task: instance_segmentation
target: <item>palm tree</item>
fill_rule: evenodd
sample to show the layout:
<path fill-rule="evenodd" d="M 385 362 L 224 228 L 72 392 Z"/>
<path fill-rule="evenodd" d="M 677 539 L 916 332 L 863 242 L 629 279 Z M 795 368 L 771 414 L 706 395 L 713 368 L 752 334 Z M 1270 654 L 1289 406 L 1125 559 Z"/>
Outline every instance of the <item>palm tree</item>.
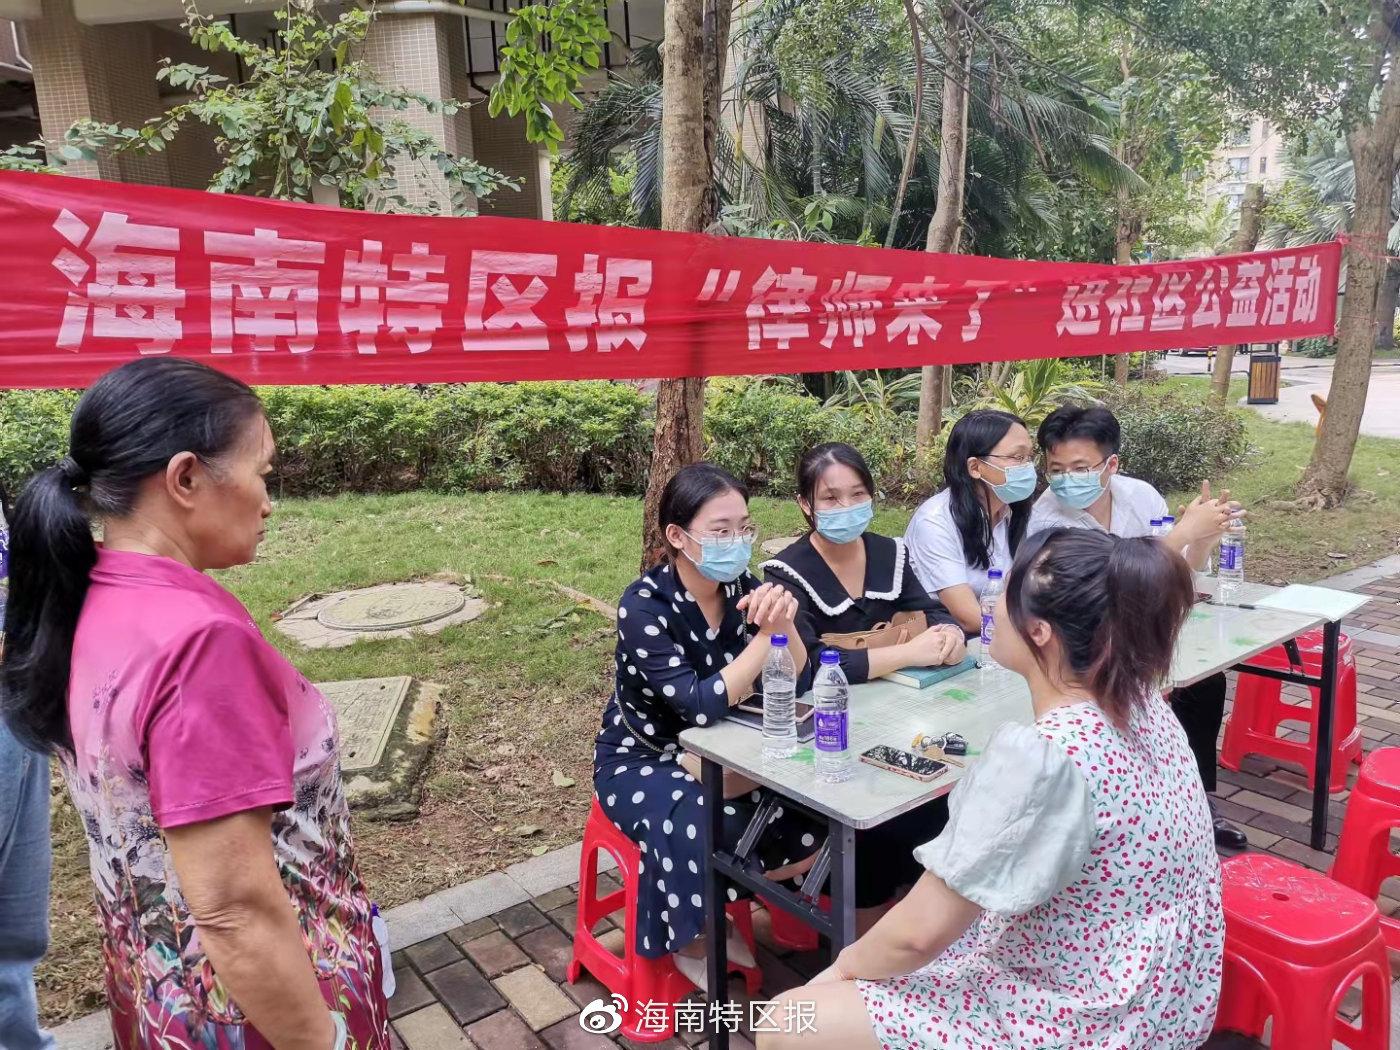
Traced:
<path fill-rule="evenodd" d="M 818 239 L 880 243 L 891 220 L 890 211 L 913 126 L 914 57 L 905 40 L 904 51 L 892 46 L 866 66 L 847 56 L 790 56 L 785 67 L 778 59 L 780 34 L 801 0 L 765 0 L 735 30 L 746 56 L 736 67 L 726 111 L 740 115 L 738 131 L 721 142 L 715 176 L 720 200 L 744 216 L 746 234 L 762 227 Z M 1107 98 L 1074 88 L 1075 75 L 1059 77 L 1038 68 L 1008 71 L 1002 58 L 991 56 L 972 65 L 965 241 L 984 254 L 1003 254 L 1028 227 L 1054 232 L 1056 184 L 1073 178 L 1106 190 L 1136 184 L 1136 176 L 1112 154 L 1112 108 Z M 636 162 L 631 197 L 638 224 L 655 225 L 659 216 L 660 61 L 655 48 L 643 48 L 587 107 L 575 123 L 566 196 L 607 191 L 610 160 L 619 151 L 631 151 Z M 926 96 L 915 145 L 915 161 L 896 234 L 896 246 L 921 248 L 937 194 L 939 98 Z M 935 42 L 926 41 L 922 52 L 927 84 L 944 60 Z M 814 208 L 826 221 L 809 221 Z"/>
<path fill-rule="evenodd" d="M 1345 141 L 1327 135 L 1313 135 L 1308 143 L 1284 162 L 1288 177 L 1268 212 L 1269 219 L 1260 237 L 1260 248 L 1290 247 L 1331 241 L 1350 231 L 1355 198 L 1355 169 Z M 1394 258 L 1388 260 L 1377 302 L 1376 348 L 1391 349 L 1395 346 L 1394 323 L 1400 292 L 1400 266 Z M 1391 225 L 1387 234 L 1387 253 L 1400 253 L 1400 177 L 1395 178 L 1392 190 Z"/>

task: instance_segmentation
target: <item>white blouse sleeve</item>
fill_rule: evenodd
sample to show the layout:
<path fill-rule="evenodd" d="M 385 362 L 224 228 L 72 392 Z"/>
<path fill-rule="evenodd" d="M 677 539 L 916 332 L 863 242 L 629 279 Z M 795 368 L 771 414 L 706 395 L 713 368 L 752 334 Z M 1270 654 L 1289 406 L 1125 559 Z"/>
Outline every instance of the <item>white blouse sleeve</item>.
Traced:
<path fill-rule="evenodd" d="M 905 535 L 905 546 L 916 576 L 928 594 L 937 597 L 939 591 L 957 585 L 970 583 L 968 567 L 961 538 L 949 513 L 925 513 L 921 510 L 912 518 Z"/>
<path fill-rule="evenodd" d="M 1006 915 L 1022 914 L 1041 904 L 1080 878 L 1095 837 L 1095 811 L 1088 785 L 1066 753 L 1029 725 L 1012 724 L 1002 726 L 951 793 L 949 822 L 938 837 L 915 850 L 916 859 L 960 895 L 988 911 Z"/>

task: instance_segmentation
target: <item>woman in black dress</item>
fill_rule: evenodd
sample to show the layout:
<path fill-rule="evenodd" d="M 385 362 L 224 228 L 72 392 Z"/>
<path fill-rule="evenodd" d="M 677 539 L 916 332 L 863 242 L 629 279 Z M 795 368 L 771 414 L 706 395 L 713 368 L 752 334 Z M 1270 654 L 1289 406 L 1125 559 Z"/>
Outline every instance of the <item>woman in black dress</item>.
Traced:
<path fill-rule="evenodd" d="M 702 462 L 682 469 L 664 489 L 658 512 L 670 555 L 627 588 L 619 603 L 615 690 L 606 707 L 595 747 L 594 786 L 605 814 L 642 848 L 636 938 L 636 950 L 650 958 L 675 953 L 681 972 L 703 988 L 703 920 L 701 823 L 704 817 L 702 792 L 695 776 L 682 765 L 678 735 L 686 728 L 715 723 L 756 686 L 775 634 L 786 634 L 799 675 L 799 694 L 810 682 L 806 650 L 793 625 L 798 603 L 781 587 L 761 584 L 748 570 L 754 534 L 743 485 L 722 469 Z M 795 813 L 781 811 L 760 839 L 757 858 L 771 879 L 790 879 L 810 868 L 822 830 Z M 724 847 L 734 848 L 763 796 L 750 784 L 725 784 Z M 731 936 L 731 960 L 752 965 L 748 949 Z"/>
<path fill-rule="evenodd" d="M 766 580 L 786 587 L 798 601 L 797 629 L 809 652 L 821 647 L 820 636 L 867 631 L 903 612 L 923 613 L 926 627 L 907 642 L 872 650 L 839 648 L 842 669 L 852 685 L 905 668 L 956 664 L 966 656 L 963 632 L 947 609 L 921 586 L 907 557 L 904 541 L 866 531 L 873 517 L 874 479 L 861 453 L 846 443 L 827 443 L 808 450 L 799 462 L 797 502 L 810 526 L 810 532 L 762 565 Z"/>
<path fill-rule="evenodd" d="M 807 451 L 798 464 L 797 501 L 812 530 L 762 566 L 766 581 L 783 585 L 797 600 L 796 629 L 809 653 L 835 647 L 848 682 L 855 685 L 903 668 L 958 664 L 965 656 L 964 633 L 946 608 L 923 589 L 907 559 L 903 541 L 866 531 L 873 516 L 874 480 L 862 455 L 849 444 L 827 443 Z M 913 849 L 938 835 L 947 819 L 947 805 L 939 799 L 858 835 L 856 849 L 858 928 L 868 929 L 903 887 L 914 885 L 924 870 L 913 857 Z M 923 614 L 922 630 L 906 642 L 872 650 L 823 645 L 822 635 L 869 631 L 902 611 Z"/>

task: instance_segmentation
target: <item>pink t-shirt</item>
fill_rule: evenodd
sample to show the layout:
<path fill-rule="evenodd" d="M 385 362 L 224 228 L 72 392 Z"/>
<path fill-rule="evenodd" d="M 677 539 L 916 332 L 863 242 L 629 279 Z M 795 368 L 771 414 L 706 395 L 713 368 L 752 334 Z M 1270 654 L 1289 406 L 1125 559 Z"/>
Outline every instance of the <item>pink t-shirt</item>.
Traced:
<path fill-rule="evenodd" d="M 266 1046 L 226 995 L 204 954 L 160 831 L 264 807 L 274 808 L 273 852 L 327 1000 L 346 1012 L 352 1047 L 387 1047 L 387 1016 L 367 894 L 357 873 L 340 773 L 337 727 L 330 704 L 263 637 L 242 604 L 211 578 L 173 560 L 101 549 L 75 635 L 68 704 L 75 755 L 63 764 L 70 791 L 86 827 L 104 941 L 109 1001 L 118 1048 L 152 1045 L 181 1033 L 171 1045 Z"/>

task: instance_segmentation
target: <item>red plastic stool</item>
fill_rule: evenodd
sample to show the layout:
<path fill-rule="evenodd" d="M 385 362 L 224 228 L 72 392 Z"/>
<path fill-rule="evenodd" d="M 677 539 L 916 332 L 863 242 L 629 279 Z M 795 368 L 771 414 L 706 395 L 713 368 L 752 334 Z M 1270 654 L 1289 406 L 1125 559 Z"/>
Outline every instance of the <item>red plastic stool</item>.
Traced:
<path fill-rule="evenodd" d="M 1301 764 L 1311 789 L 1314 777 L 1319 689 L 1310 689 L 1311 703 L 1305 706 L 1285 703 L 1282 698 L 1282 682 L 1241 672 L 1237 680 L 1233 710 L 1227 722 L 1219 760 L 1222 766 L 1238 772 L 1246 754 L 1262 755 Z M 1349 765 L 1362 759 L 1362 738 L 1357 725 L 1356 669 L 1350 637 L 1342 633 L 1339 643 L 1337 687 L 1335 697 L 1330 792 L 1345 790 Z M 1280 670 L 1300 670 L 1315 676 L 1322 672 L 1323 630 L 1314 628 L 1296 639 L 1303 667 L 1293 664 L 1284 646 L 1273 647 L 1246 662 L 1250 665 Z M 1286 740 L 1277 735 L 1281 723 L 1291 720 L 1309 723 L 1309 738 L 1305 743 Z"/>
<path fill-rule="evenodd" d="M 797 951 L 809 951 L 816 950 L 819 944 L 819 936 L 816 930 L 792 916 L 778 906 L 768 906 L 764 901 L 755 903 L 763 903 L 769 915 L 771 932 L 774 942 L 783 947 Z M 824 910 L 830 910 L 830 898 L 824 894 L 819 898 L 819 906 Z"/>
<path fill-rule="evenodd" d="M 603 812 L 595 796 L 584 832 L 573 956 L 566 972 L 570 983 L 576 983 L 585 967 L 611 992 L 625 997 L 627 1007 L 619 1034 L 635 1042 L 662 1042 L 675 1034 L 675 1010 L 665 1011 L 666 1027 L 662 1030 L 655 1013 L 646 1011 L 646 1004 L 676 1004 L 696 988 L 676 967 L 670 956 L 650 959 L 636 952 L 636 932 L 638 869 L 641 856 L 640 847 L 620 831 Z M 598 940 L 592 931 L 596 923 L 620 909 L 624 911 L 623 957 L 619 958 Z M 615 859 L 623 888 L 603 897 L 598 896 L 597 854 L 603 850 Z M 749 901 L 730 903 L 726 910 L 749 949 L 756 952 Z M 731 962 L 729 970 L 743 975 L 750 997 L 758 993 L 762 978 L 760 969 L 741 967 Z"/>
<path fill-rule="evenodd" d="M 1400 875 L 1400 859 L 1390 849 L 1391 830 L 1400 826 L 1400 748 L 1393 747 L 1374 750 L 1363 762 L 1357 784 L 1349 799 L 1331 875 L 1333 879 L 1373 900 L 1378 896 L 1382 885 L 1387 878 Z M 1383 915 L 1380 920 L 1383 935 L 1390 949 L 1400 951 L 1400 920 Z"/>
<path fill-rule="evenodd" d="M 1226 927 L 1223 983 L 1214 1030 L 1235 1030 L 1258 1040 L 1267 1018 L 1273 1017 L 1271 1047 L 1275 1050 L 1331 1050 L 1334 1039 L 1355 1050 L 1388 1050 L 1390 1011 L 1390 971 L 1374 902 L 1316 872 L 1266 854 L 1246 853 L 1222 862 L 1223 898 Z M 1363 983 L 1360 1028 L 1336 1016 L 1342 999 L 1358 978 Z"/>

